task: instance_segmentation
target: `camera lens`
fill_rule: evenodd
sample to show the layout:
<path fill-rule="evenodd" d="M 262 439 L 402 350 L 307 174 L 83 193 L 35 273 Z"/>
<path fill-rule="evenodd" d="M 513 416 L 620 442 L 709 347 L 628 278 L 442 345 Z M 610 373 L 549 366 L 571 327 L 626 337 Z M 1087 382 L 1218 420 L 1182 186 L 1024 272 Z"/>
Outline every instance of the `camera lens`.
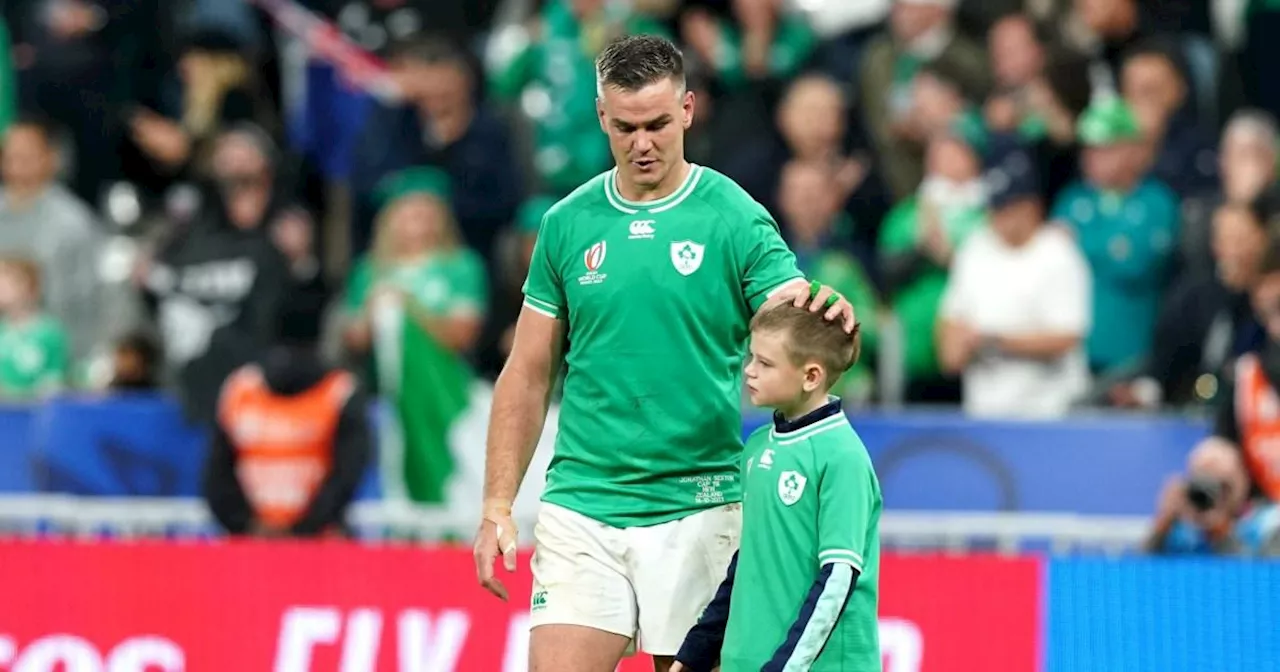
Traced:
<path fill-rule="evenodd" d="M 1188 484 L 1186 490 L 1186 497 L 1192 507 L 1201 512 L 1213 509 L 1219 500 L 1223 487 L 1221 483 L 1211 479 L 1193 478 Z"/>

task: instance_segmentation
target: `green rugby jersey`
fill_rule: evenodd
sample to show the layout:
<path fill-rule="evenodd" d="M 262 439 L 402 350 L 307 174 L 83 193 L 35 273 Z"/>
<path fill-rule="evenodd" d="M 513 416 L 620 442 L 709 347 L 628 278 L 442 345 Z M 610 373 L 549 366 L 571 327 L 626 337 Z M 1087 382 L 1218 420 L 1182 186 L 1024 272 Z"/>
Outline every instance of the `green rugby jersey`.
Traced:
<path fill-rule="evenodd" d="M 838 400 L 809 416 L 818 420 L 785 432 L 769 425 L 750 435 L 744 454 L 743 532 L 732 578 L 732 589 L 721 659 L 721 672 L 797 671 L 830 672 L 879 672 L 881 668 L 877 618 L 879 551 L 878 527 L 882 503 L 880 487 L 864 445 L 839 408 Z"/>
<path fill-rule="evenodd" d="M 8 399 L 31 399 L 60 390 L 66 382 L 69 366 L 69 348 L 66 333 L 58 322 L 48 316 L 42 315 L 18 325 L 5 320 L 0 320 L 0 397 Z"/>
<path fill-rule="evenodd" d="M 527 308 L 566 321 L 565 377 L 558 435 L 542 499 L 616 527 L 654 525 L 683 517 L 689 513 L 739 500 L 741 374 L 750 318 L 773 290 L 802 276 L 772 217 L 731 180 L 710 169 L 692 164 L 682 185 L 667 198 L 643 203 L 624 200 L 615 188 L 616 168 L 591 180 L 554 206 L 543 219 L 524 289 Z"/>

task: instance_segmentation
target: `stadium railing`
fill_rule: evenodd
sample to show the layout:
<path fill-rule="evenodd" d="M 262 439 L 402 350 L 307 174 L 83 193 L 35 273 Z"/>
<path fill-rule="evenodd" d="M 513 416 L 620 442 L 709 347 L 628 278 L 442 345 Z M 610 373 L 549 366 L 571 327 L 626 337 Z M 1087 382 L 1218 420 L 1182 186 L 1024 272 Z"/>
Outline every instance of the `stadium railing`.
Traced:
<path fill-rule="evenodd" d="M 1035 550 L 1060 554 L 1088 552 L 1111 554 L 1131 552 L 1140 542 L 1150 523 L 1144 516 L 1085 516 L 1069 514 L 900 511 L 884 513 L 881 523 L 882 546 L 898 550 L 992 551 L 1011 554 Z M 23 536 L 63 536 L 77 538 L 201 538 L 217 536 L 217 527 L 201 499 L 119 498 L 90 498 L 45 494 L 0 497 L 0 534 Z M 448 540 L 468 537 L 476 522 L 440 511 L 391 502 L 359 502 L 350 508 L 348 520 L 358 537 L 366 541 L 391 540 Z M 527 534 L 522 536 L 526 542 L 533 537 Z"/>

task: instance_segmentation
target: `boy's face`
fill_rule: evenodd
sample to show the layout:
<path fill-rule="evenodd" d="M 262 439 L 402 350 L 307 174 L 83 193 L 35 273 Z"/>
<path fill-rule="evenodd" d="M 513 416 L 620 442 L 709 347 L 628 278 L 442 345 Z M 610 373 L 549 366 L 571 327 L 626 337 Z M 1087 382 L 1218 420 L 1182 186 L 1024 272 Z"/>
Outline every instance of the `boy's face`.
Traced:
<path fill-rule="evenodd" d="M 745 380 L 751 403 L 759 407 L 786 407 L 792 405 L 805 394 L 813 391 L 823 384 L 825 375 L 821 367 L 811 361 L 801 366 L 794 365 L 787 348 L 787 335 L 779 331 L 753 331 L 750 340 L 749 355 L 745 368 Z"/>

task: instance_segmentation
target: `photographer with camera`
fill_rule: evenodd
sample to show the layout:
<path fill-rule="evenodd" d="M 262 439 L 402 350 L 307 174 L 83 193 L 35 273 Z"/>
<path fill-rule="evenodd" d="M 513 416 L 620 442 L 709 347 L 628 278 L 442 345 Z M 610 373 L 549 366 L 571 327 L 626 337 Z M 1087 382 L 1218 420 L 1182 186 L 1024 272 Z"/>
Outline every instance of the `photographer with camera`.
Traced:
<path fill-rule="evenodd" d="M 1258 553 L 1270 539 L 1275 526 L 1268 524 L 1272 516 L 1270 504 L 1251 505 L 1249 480 L 1240 452 L 1234 444 L 1219 437 L 1209 437 L 1196 446 L 1188 457 L 1187 475 L 1171 477 L 1160 494 L 1155 522 L 1144 546 L 1149 553 L 1174 555 L 1178 554 L 1251 555 Z"/>
<path fill-rule="evenodd" d="M 1162 494 L 1154 527 L 1145 547 L 1150 552 L 1239 552 L 1269 555 L 1280 553 L 1280 541 L 1275 535 L 1278 514 L 1274 502 L 1280 502 L 1280 400 L 1276 383 L 1280 381 L 1280 241 L 1272 240 L 1264 257 L 1261 272 L 1249 295 L 1253 311 L 1266 333 L 1266 342 L 1258 352 L 1242 355 L 1235 364 L 1229 393 L 1223 394 L 1211 437 L 1196 447 L 1188 458 L 1188 476 L 1171 480 Z"/>

